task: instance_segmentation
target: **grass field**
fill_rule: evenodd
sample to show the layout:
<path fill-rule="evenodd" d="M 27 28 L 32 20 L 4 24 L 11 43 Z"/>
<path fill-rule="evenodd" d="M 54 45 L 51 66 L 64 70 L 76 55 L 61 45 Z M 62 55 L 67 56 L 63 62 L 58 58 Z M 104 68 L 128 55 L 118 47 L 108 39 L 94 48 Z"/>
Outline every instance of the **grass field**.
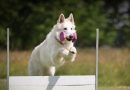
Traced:
<path fill-rule="evenodd" d="M 5 79 L 0 79 L 0 90 L 7 90 L 6 81 Z"/>
<path fill-rule="evenodd" d="M 108 48 L 101 48 L 100 51 L 99 56 L 100 54 L 99 71 L 99 80 L 100 90 L 130 90 L 130 88 L 126 88 L 130 86 L 130 50 L 126 49 L 127 48 L 122 49 Z M 63 66 L 56 72 L 56 75 L 88 75 L 95 74 L 95 49 L 79 49 L 78 52 L 78 54 L 75 62 L 74 63 L 70 63 L 68 62 Z M 12 51 L 10 56 L 11 60 L 10 65 L 10 75 L 27 75 L 27 65 L 31 51 Z M 0 73 L 0 78 L 5 78 L 6 73 L 6 69 L 5 54 L 7 54 L 3 51 L 4 52 L 0 52 Z M 122 86 L 124 87 L 119 87 Z M 4 58 L 1 58 L 2 57 Z M 103 86 L 105 87 L 102 87 Z"/>

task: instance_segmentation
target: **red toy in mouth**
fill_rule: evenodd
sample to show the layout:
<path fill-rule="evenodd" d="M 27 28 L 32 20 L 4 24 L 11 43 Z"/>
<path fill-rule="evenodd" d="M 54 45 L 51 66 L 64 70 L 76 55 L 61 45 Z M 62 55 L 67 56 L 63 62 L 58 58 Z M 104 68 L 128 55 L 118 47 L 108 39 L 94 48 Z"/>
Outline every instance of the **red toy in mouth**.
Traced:
<path fill-rule="evenodd" d="M 63 43 L 65 39 L 69 41 L 75 42 L 77 39 L 77 33 L 73 33 L 73 35 L 71 35 L 68 37 L 67 38 L 65 32 L 61 32 L 60 35 L 60 41 Z"/>

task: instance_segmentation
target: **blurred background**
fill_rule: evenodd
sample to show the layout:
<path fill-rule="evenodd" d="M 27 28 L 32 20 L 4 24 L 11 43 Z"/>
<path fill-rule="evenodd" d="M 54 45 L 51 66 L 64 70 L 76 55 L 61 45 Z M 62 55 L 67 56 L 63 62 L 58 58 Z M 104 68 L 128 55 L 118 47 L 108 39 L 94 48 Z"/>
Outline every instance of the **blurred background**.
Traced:
<path fill-rule="evenodd" d="M 75 63 L 67 63 L 57 71 L 56 75 L 90 75 L 95 74 L 95 48 L 96 28 L 100 28 L 100 50 L 99 55 L 100 53 L 99 72 L 99 90 L 130 90 L 130 32 L 130 0 L 0 0 L 0 86 L 1 90 L 5 90 L 6 88 L 6 34 L 6 28 L 9 27 L 10 29 L 10 60 L 11 58 L 10 65 L 10 75 L 27 75 L 27 65 L 31 52 L 33 48 L 44 40 L 47 34 L 56 23 L 59 16 L 62 12 L 67 18 L 71 12 L 73 13 L 75 21 L 77 33 L 78 33 L 78 40 L 75 45 L 78 49 L 78 54 Z"/>

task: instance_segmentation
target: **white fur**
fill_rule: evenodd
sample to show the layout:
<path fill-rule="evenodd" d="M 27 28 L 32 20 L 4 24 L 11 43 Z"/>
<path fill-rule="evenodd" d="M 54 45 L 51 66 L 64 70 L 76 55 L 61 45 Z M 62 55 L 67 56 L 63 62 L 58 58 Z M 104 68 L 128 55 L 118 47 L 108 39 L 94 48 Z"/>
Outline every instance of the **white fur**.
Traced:
<path fill-rule="evenodd" d="M 64 44 L 59 43 L 59 33 L 65 30 L 62 29 L 65 27 L 68 29 L 64 32 L 66 33 L 66 37 L 67 37 L 73 33 L 74 32 L 76 32 L 75 29 L 74 21 L 73 16 L 74 15 L 70 14 L 69 18 L 65 19 L 63 14 L 61 14 L 58 20 L 56 26 L 55 24 L 53 28 L 47 36 L 45 40 L 32 51 L 32 54 L 29 61 L 29 75 L 49 75 L 54 76 L 55 74 L 56 68 L 57 68 L 62 65 L 67 61 L 72 61 L 72 63 L 75 59 L 76 55 L 77 52 L 75 46 L 74 48 L 74 43 L 71 41 L 64 40 Z M 73 28 L 73 30 L 70 29 Z"/>

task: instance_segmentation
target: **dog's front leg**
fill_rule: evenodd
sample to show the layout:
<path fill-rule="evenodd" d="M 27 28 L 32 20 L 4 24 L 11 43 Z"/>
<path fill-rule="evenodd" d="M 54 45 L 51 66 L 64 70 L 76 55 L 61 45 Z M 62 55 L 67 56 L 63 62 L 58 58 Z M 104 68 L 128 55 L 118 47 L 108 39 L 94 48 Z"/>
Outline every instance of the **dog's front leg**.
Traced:
<path fill-rule="evenodd" d="M 63 47 L 60 51 L 60 53 L 66 60 L 70 60 L 72 63 L 74 61 L 77 53 L 77 51 L 75 47 L 71 47 L 73 48 L 70 48 L 70 50 L 68 50 L 64 48 Z"/>
<path fill-rule="evenodd" d="M 69 54 L 69 50 L 65 49 L 66 48 L 61 48 L 60 51 L 60 55 L 64 57 L 67 57 Z"/>
<path fill-rule="evenodd" d="M 71 62 L 75 61 L 76 56 L 77 52 L 77 51 L 75 47 L 71 47 L 73 48 L 70 48 L 68 58 Z"/>

